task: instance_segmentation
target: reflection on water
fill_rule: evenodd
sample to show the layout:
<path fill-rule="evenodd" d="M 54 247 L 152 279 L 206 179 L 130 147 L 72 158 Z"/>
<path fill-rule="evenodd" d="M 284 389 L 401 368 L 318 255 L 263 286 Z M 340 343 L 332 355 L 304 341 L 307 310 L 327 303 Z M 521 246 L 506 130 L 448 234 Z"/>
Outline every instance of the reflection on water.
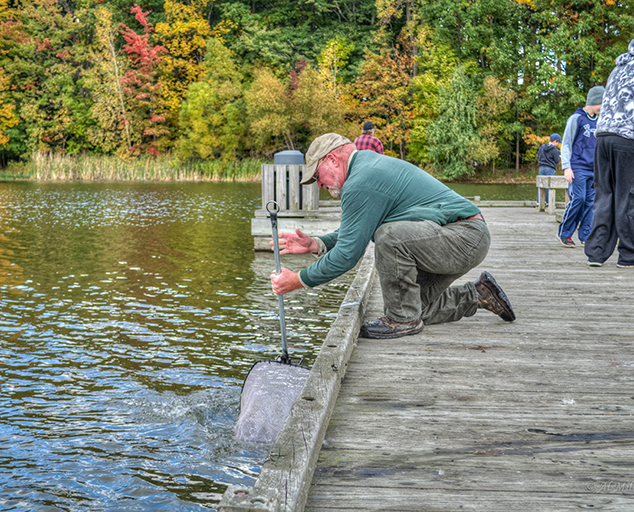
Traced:
<path fill-rule="evenodd" d="M 238 444 L 233 438 L 241 385 L 254 359 L 273 358 L 280 353 L 278 305 L 267 278 L 274 268 L 273 254 L 254 254 L 249 222 L 260 199 L 260 184 L 62 184 L 0 183 L 0 454 L 0 509 L 21 511 L 94 510 L 211 510 L 229 483 L 252 484 L 266 451 L 263 447 Z M 289 349 L 311 364 L 353 276 L 346 276 L 326 287 L 287 295 L 286 308 Z M 296 270 L 313 261 L 312 256 L 285 257 L 282 264 Z"/>

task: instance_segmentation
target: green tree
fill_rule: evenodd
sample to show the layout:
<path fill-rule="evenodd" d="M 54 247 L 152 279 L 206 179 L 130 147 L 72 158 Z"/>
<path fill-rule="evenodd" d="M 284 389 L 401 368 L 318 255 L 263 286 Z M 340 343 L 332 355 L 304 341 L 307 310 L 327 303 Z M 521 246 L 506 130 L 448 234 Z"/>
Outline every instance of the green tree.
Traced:
<path fill-rule="evenodd" d="M 476 101 L 477 111 L 479 141 L 472 149 L 470 156 L 476 161 L 482 164 L 493 162 L 493 171 L 495 171 L 495 162 L 501 151 L 501 147 L 513 132 L 515 128 L 511 108 L 517 94 L 493 76 L 487 76 L 484 80 L 483 88 Z"/>
<path fill-rule="evenodd" d="M 460 61 L 449 45 L 434 41 L 432 35 L 432 29 L 427 27 L 420 30 L 417 39 L 417 44 L 419 51 L 417 56 L 418 68 L 418 74 L 412 79 L 411 86 L 413 102 L 410 124 L 410 142 L 408 146 L 408 158 L 422 165 L 430 160 L 428 150 L 427 127 L 438 115 L 440 108 L 438 97 L 440 87 L 447 86 L 454 71 Z"/>
<path fill-rule="evenodd" d="M 244 116 L 244 105 L 242 99 L 242 76 L 234 64 L 231 53 L 217 38 L 210 38 L 207 44 L 207 51 L 204 62 L 208 72 L 203 80 L 192 84 L 189 88 L 186 101 L 183 103 L 180 115 L 181 138 L 179 142 L 179 155 L 185 159 L 196 157 L 205 159 L 219 157 L 226 161 L 233 161 L 237 156 L 237 151 L 240 147 L 245 133 Z"/>
<path fill-rule="evenodd" d="M 439 93 L 439 116 L 429 124 L 428 129 L 429 153 L 434 170 L 443 178 L 456 178 L 474 173 L 473 156 L 481 142 L 477 129 L 477 104 L 472 81 L 467 75 L 463 65 L 456 68 L 448 85 L 440 88 Z"/>
<path fill-rule="evenodd" d="M 328 41 L 322 50 L 318 59 L 319 65 L 319 71 L 324 82 L 328 84 L 333 96 L 337 101 L 339 93 L 338 86 L 341 81 L 341 71 L 346 65 L 350 54 L 354 48 L 354 46 L 346 42 L 345 38 L 338 37 Z"/>

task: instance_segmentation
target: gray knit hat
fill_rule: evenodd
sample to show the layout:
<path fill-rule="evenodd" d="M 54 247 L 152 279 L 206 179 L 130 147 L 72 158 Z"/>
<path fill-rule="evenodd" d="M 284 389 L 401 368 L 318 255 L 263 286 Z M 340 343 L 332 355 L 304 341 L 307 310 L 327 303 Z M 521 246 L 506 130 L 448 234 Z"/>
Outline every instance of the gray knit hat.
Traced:
<path fill-rule="evenodd" d="M 595 86 L 590 89 L 587 96 L 586 105 L 599 105 L 602 103 L 605 87 L 603 86 Z"/>

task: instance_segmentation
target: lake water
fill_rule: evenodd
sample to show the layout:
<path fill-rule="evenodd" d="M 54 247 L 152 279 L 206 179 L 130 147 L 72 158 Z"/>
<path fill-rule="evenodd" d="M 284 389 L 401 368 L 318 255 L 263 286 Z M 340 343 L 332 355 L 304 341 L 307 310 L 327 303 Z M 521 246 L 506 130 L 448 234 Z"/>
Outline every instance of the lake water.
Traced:
<path fill-rule="evenodd" d="M 280 352 L 278 305 L 267 278 L 274 269 L 273 254 L 254 253 L 249 221 L 260 204 L 260 184 L 209 183 L 113 184 L 95 183 L 41 184 L 26 182 L 0 185 L 0 511 L 213 511 L 228 483 L 253 484 L 267 447 L 239 444 L 233 437 L 242 382 L 255 359 L 276 357 Z M 311 365 L 353 277 L 349 275 L 316 290 L 294 292 L 285 298 L 290 354 L 304 356 L 306 365 Z M 482 199 L 533 199 L 536 187 L 483 185 L 457 190 L 464 195 L 480 195 Z M 315 260 L 310 256 L 283 257 L 283 265 L 296 271 Z"/>

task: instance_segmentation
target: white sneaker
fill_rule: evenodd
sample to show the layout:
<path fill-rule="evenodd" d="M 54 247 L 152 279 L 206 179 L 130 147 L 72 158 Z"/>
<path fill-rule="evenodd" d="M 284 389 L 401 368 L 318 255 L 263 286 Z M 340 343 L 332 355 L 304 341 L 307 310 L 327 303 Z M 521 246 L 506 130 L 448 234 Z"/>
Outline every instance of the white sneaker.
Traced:
<path fill-rule="evenodd" d="M 602 267 L 603 265 L 603 263 L 597 262 L 587 261 L 587 265 L 590 267 Z"/>

